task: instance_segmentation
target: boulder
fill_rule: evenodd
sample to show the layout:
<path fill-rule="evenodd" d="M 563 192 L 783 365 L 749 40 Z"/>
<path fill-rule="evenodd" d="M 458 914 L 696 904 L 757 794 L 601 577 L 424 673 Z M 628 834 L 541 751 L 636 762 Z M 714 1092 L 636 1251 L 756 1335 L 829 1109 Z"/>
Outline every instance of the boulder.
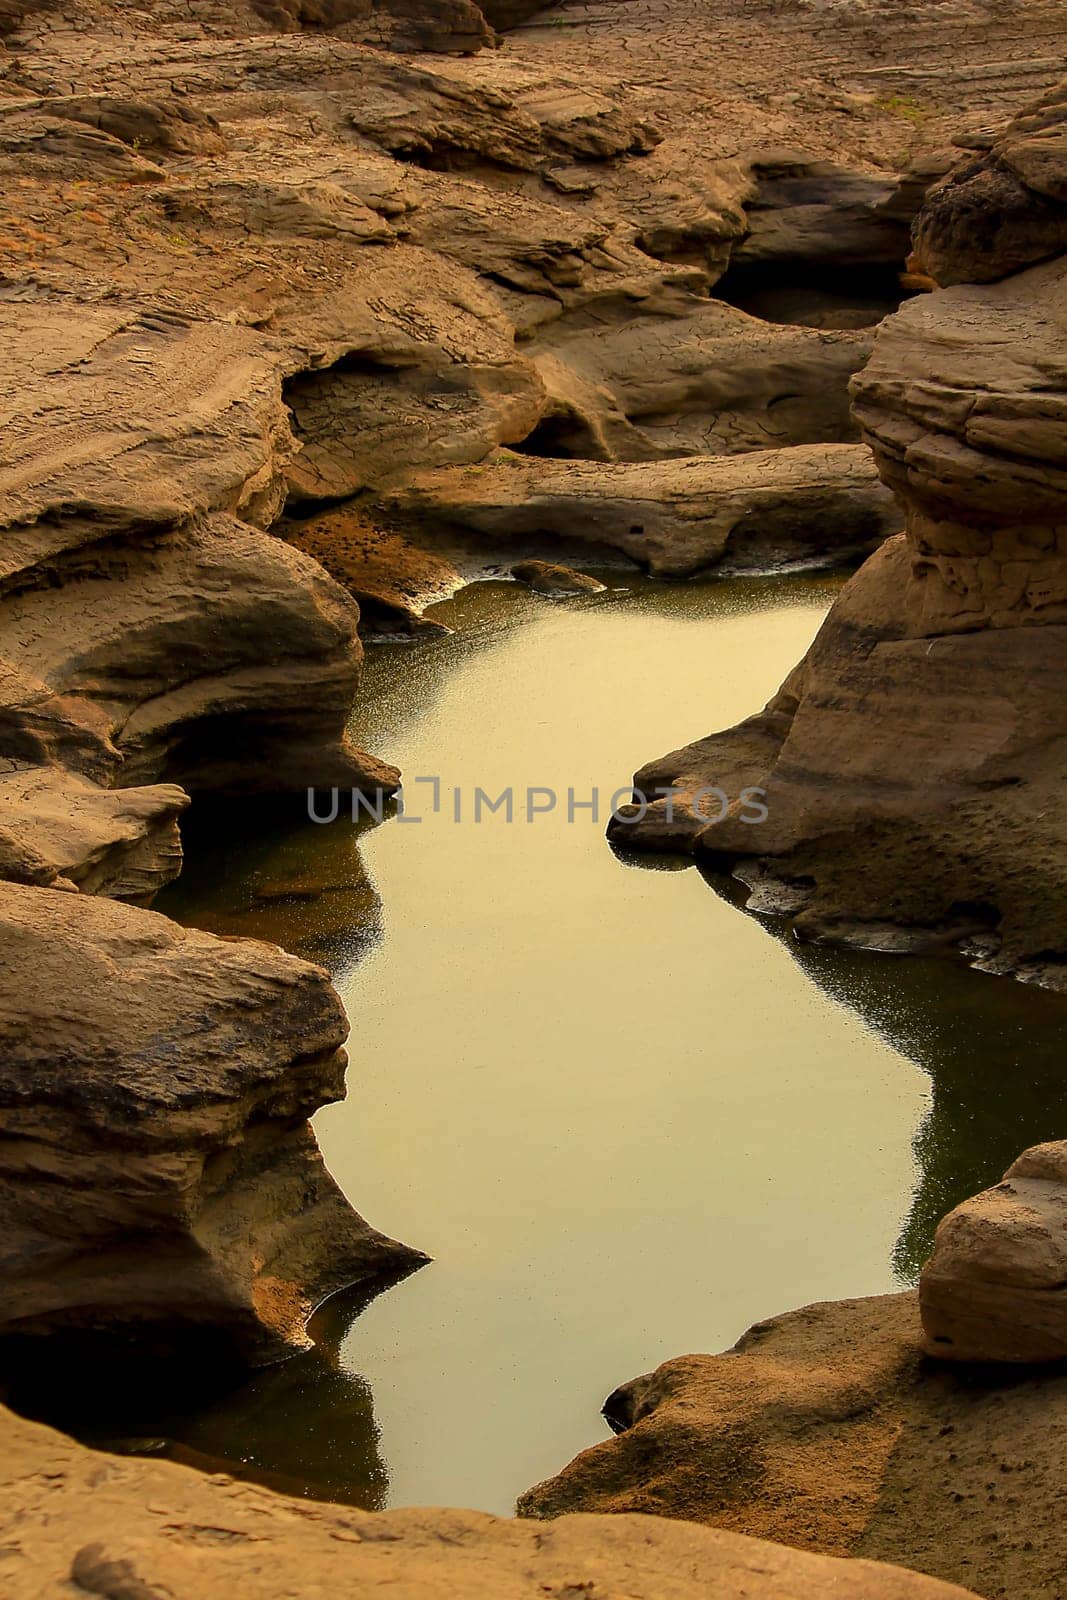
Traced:
<path fill-rule="evenodd" d="M 818 1304 L 754 1325 L 730 1352 L 680 1357 L 614 1391 L 603 1409 L 618 1437 L 584 1451 L 557 1476 L 529 1491 L 519 1502 L 520 1515 L 545 1519 L 575 1512 L 654 1513 L 821 1552 L 891 1561 L 948 1581 L 964 1579 L 991 1600 L 1042 1600 L 1054 1594 L 1067 1560 L 1067 1534 L 1060 1511 L 1063 1425 L 1067 1420 L 1067 1375 L 1015 1377 L 1008 1386 L 971 1382 L 963 1370 L 925 1363 L 916 1294 L 912 1293 Z"/>
<path fill-rule="evenodd" d="M 700 1600 L 709 1594 L 728 1600 L 906 1600 L 969 1600 L 960 1588 L 872 1562 L 843 1562 L 721 1532 L 648 1518 L 567 1518 L 548 1528 L 470 1511 L 424 1509 L 375 1513 L 287 1498 L 218 1475 L 208 1478 L 175 1464 L 105 1457 L 7 1411 L 1 1413 L 0 1530 L 5 1542 L 5 1594 L 12 1600 L 41 1600 L 67 1590 L 126 1600 L 185 1593 L 210 1600 L 239 1593 L 246 1600 L 286 1600 L 295 1594 L 401 1594 L 414 1600 L 543 1600 L 547 1597 L 626 1595 L 628 1600 Z"/>
<path fill-rule="evenodd" d="M 0 1165 L 5 1195 L 0 1334 L 10 1341 L 134 1337 L 181 1351 L 200 1340 L 249 1362 L 269 1361 L 308 1345 L 305 1323 L 315 1303 L 346 1285 L 407 1271 L 426 1258 L 376 1232 L 352 1211 L 324 1167 L 307 1119 L 321 1104 L 343 1098 L 347 1020 L 325 972 L 257 941 L 216 937 L 180 927 L 152 912 L 85 895 L 0 883 Z"/>
<path fill-rule="evenodd" d="M 942 285 L 994 282 L 1035 263 L 1067 252 L 1067 84 L 1062 82 L 992 136 L 979 152 L 965 157 L 930 193 L 914 228 L 915 263 Z"/>
<path fill-rule="evenodd" d="M 933 1252 L 922 1273 L 919 1292 L 926 1349 L 930 1354 L 949 1361 L 1032 1363 L 1067 1360 L 1067 1142 L 1058 1141 L 1029 1149 L 1010 1166 L 1002 1182 L 964 1202 L 943 1219 L 937 1231 Z"/>
<path fill-rule="evenodd" d="M 194 789 L 291 791 L 317 784 L 394 789 L 398 774 L 351 746 L 345 728 L 361 664 L 355 604 L 315 563 L 254 526 L 275 516 L 283 495 L 282 468 L 294 449 L 282 406 L 278 373 L 252 333 L 222 324 L 120 309 L 4 306 L 0 313 L 18 367 L 3 420 L 5 466 L 0 472 L 0 625 L 13 671 L 7 717 L 10 738 L 36 743 L 43 694 L 86 727 L 86 760 L 67 748 L 68 764 L 98 781 L 140 783 L 174 780 Z"/>
<path fill-rule="evenodd" d="M 602 592 L 605 587 L 599 580 L 567 566 L 538 560 L 530 560 L 514 564 L 510 570 L 510 576 L 539 594 L 554 597 L 562 597 Z"/>

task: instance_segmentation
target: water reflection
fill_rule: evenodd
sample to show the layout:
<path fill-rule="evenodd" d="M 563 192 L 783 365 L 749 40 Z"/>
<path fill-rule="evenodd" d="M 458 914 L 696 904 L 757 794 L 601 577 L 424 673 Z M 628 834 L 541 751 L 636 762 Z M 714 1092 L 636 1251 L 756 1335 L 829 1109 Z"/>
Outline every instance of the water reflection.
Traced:
<path fill-rule="evenodd" d="M 360 851 L 360 837 L 371 824 L 363 813 L 356 824 L 343 810 L 333 824 L 310 824 L 303 800 L 280 803 L 253 797 L 229 801 L 199 800 L 181 819 L 185 861 L 181 877 L 158 896 L 153 907 L 180 923 L 219 934 L 265 939 L 304 959 L 326 966 L 339 981 L 373 950 L 383 936 L 383 907 Z"/>
<path fill-rule="evenodd" d="M 977 972 L 951 956 L 895 956 L 800 941 L 781 917 L 759 916 L 768 934 L 787 948 L 800 969 L 834 1001 L 859 1017 L 867 1028 L 928 1075 L 931 1085 L 929 1108 L 912 1139 L 918 1182 L 891 1259 L 900 1282 L 914 1284 L 930 1251 L 937 1224 L 957 1203 L 997 1181 L 1022 1149 L 1067 1132 L 1067 1091 L 1064 1086 L 1064 1063 L 1067 1046 L 1067 996 Z M 738 881 L 712 868 L 700 869 L 705 881 L 724 899 L 740 908 L 749 893 Z M 649 858 L 630 854 L 627 865 L 650 866 Z M 662 858 L 685 867 L 685 858 Z"/>
<path fill-rule="evenodd" d="M 435 1261 L 332 1333 L 329 1359 L 305 1361 L 202 1407 L 176 1438 L 209 1456 L 241 1449 L 259 1471 L 299 1470 L 309 1487 L 378 1504 L 387 1473 L 389 1503 L 451 1503 L 507 1512 L 517 1494 L 596 1438 L 602 1397 L 618 1382 L 685 1350 L 722 1348 L 750 1322 L 812 1299 L 881 1292 L 914 1273 L 936 1213 L 998 1172 L 1025 1142 L 1054 1135 L 1063 1092 L 1051 1066 L 1063 1036 L 1064 1002 L 953 968 L 797 945 L 711 892 L 689 863 L 645 857 L 627 871 L 590 817 L 455 825 L 447 808 L 418 826 L 324 827 L 237 810 L 227 822 L 194 806 L 188 872 L 160 906 L 202 926 L 272 937 L 331 966 L 352 1017 L 350 1099 L 315 1118 L 326 1162 L 360 1211 L 378 1226 L 431 1252 Z M 838 586 L 831 576 L 668 586 L 610 575 L 608 593 L 553 605 L 511 584 L 480 584 L 434 610 L 453 633 L 370 650 L 354 732 L 361 744 L 445 785 L 616 791 L 640 760 L 743 717 L 768 698 L 809 642 Z"/>
<path fill-rule="evenodd" d="M 333 1297 L 315 1315 L 310 1326 L 312 1349 L 252 1374 L 232 1364 L 213 1342 L 197 1352 L 189 1348 L 183 1361 L 153 1359 L 148 1337 L 124 1349 L 109 1338 L 102 1350 L 81 1339 L 3 1348 L 0 1399 L 21 1414 L 61 1428 L 89 1445 L 115 1453 L 173 1460 L 209 1472 L 220 1472 L 292 1495 L 340 1502 L 374 1510 L 386 1506 L 390 1488 L 370 1386 L 341 1360 L 341 1346 L 353 1322 L 389 1283 L 383 1282 Z"/>

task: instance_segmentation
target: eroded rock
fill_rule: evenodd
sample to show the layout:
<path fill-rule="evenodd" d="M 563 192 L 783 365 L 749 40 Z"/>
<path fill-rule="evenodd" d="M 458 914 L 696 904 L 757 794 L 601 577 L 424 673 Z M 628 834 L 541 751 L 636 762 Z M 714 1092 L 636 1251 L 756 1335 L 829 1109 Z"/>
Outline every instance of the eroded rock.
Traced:
<path fill-rule="evenodd" d="M 516 563 L 510 570 L 511 576 L 537 593 L 552 597 L 559 597 L 598 593 L 604 591 L 605 585 L 591 576 L 564 565 L 537 560 Z"/>
<path fill-rule="evenodd" d="M 1067 1416 L 1067 1378 L 1062 1374 L 1025 1378 L 1006 1388 L 970 1381 L 956 1370 L 924 1364 L 916 1295 L 912 1293 L 819 1304 L 755 1325 L 724 1355 L 685 1355 L 618 1389 L 605 1404 L 605 1413 L 619 1437 L 585 1451 L 557 1476 L 524 1495 L 519 1513 L 546 1519 L 570 1512 L 654 1513 L 831 1553 L 889 1560 L 950 1581 L 963 1576 L 991 1598 L 1052 1596 L 1067 1557 L 1067 1537 L 1058 1512 L 1062 1429 Z"/>
<path fill-rule="evenodd" d="M 188 795 L 174 784 L 108 790 L 60 767 L 13 764 L 0 772 L 0 878 L 28 884 L 71 887 L 147 906 L 158 890 L 178 874 L 183 856 L 176 820 L 188 803 Z"/>
<path fill-rule="evenodd" d="M 762 714 L 642 768 L 637 787 L 675 782 L 687 793 L 713 783 L 734 794 L 750 784 L 766 791 L 767 819 L 747 827 L 736 809 L 710 825 L 683 806 L 668 823 L 663 801 L 619 831 L 632 846 L 694 849 L 720 860 L 752 855 L 770 860 L 778 879 L 805 885 L 804 907 L 793 919 L 802 935 L 884 948 L 888 929 L 919 930 L 928 949 L 962 947 L 982 967 L 1062 987 L 1067 951 L 1063 865 L 1067 814 L 1062 794 L 1067 568 L 1061 537 L 1067 507 L 1067 368 L 1063 359 L 1067 272 L 1062 258 L 988 286 L 961 285 L 913 300 L 879 329 L 874 355 L 853 383 L 855 410 L 884 480 L 902 503 L 907 531 L 883 546 L 847 585 L 807 655 Z"/>
<path fill-rule="evenodd" d="M 924 1268 L 920 1285 L 920 1303 L 928 1353 L 948 1361 L 1047 1362 L 1067 1359 L 1067 1143 L 1060 1141 L 1030 1148 L 1012 1164 L 1001 1183 L 964 1202 L 944 1218 L 937 1231 L 932 1256 Z"/>
<path fill-rule="evenodd" d="M 634 464 L 529 460 L 515 454 L 477 467 L 414 474 L 409 484 L 383 497 L 383 506 L 412 524 L 471 531 L 504 548 L 519 535 L 539 534 L 547 538 L 577 540 L 621 551 L 656 576 L 686 577 L 726 561 L 732 570 L 819 563 L 867 549 L 895 527 L 899 518 L 891 497 L 879 482 L 872 458 L 864 446 L 828 445 Z"/>
<path fill-rule="evenodd" d="M 228 940 L 181 928 L 154 913 L 85 895 L 1 883 L 0 1153 L 7 1221 L 0 1259 L 3 1303 L 0 1331 L 6 1338 L 135 1334 L 180 1347 L 196 1335 L 209 1336 L 251 1362 L 274 1359 L 306 1344 L 305 1321 L 318 1300 L 346 1285 L 412 1267 L 425 1258 L 377 1233 L 351 1210 L 324 1167 L 306 1117 L 344 1094 L 346 1018 L 325 973 L 258 941 Z"/>

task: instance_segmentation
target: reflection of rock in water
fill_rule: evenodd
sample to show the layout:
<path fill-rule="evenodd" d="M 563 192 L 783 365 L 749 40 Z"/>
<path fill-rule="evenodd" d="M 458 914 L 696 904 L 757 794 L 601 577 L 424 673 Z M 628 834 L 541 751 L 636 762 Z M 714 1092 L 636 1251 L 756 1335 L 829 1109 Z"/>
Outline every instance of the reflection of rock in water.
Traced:
<path fill-rule="evenodd" d="M 1062 1132 L 1067 1102 L 1062 1067 L 1067 1028 L 1067 996 L 974 972 L 956 960 L 890 956 L 797 942 L 782 924 L 768 923 L 768 930 L 781 938 L 804 971 L 833 999 L 847 1006 L 892 1046 L 931 1077 L 931 1107 L 913 1142 L 919 1171 L 912 1207 L 894 1252 L 894 1267 L 903 1281 L 914 1282 L 930 1250 L 937 1221 L 964 1199 L 996 1181 L 1021 1150 Z"/>
<path fill-rule="evenodd" d="M 359 826 L 352 823 L 350 796 L 341 794 L 338 820 L 321 826 L 310 821 L 305 803 L 277 804 L 247 800 L 216 803 L 199 800 L 188 815 L 184 837 L 186 860 L 181 877 L 155 907 L 180 923 L 224 935 L 251 937 L 276 943 L 291 953 L 327 967 L 335 979 L 350 970 L 374 947 L 381 935 L 381 903 L 360 854 L 359 837 L 368 824 L 364 812 Z M 330 796 L 326 790 L 318 799 L 324 816 L 329 808 Z"/>
<path fill-rule="evenodd" d="M 783 942 L 805 973 L 833 999 L 849 1008 L 890 1045 L 921 1068 L 931 1079 L 931 1107 L 913 1142 L 919 1174 L 912 1207 L 894 1252 L 894 1268 L 903 1282 L 913 1283 L 929 1253 L 937 1221 L 964 1199 L 998 1180 L 1022 1149 L 1062 1133 L 1067 1105 L 1062 1066 L 1067 1030 L 1067 996 L 978 973 L 955 960 L 887 955 L 798 942 L 783 921 L 767 920 L 766 931 Z M 748 893 L 736 880 L 705 872 L 706 879 L 725 898 L 742 905 Z"/>
<path fill-rule="evenodd" d="M 248 1375 L 207 1360 L 181 1368 L 153 1362 L 141 1345 L 126 1358 L 112 1352 L 106 1360 L 91 1361 L 81 1353 L 52 1351 L 51 1359 L 7 1365 L 0 1398 L 22 1414 L 55 1425 L 85 1442 L 113 1453 L 164 1457 L 212 1473 L 223 1473 L 293 1495 L 341 1502 L 373 1510 L 384 1508 L 390 1485 L 368 1383 L 340 1366 L 337 1352 L 353 1320 L 390 1281 L 333 1297 L 312 1320 L 313 1350 Z"/>

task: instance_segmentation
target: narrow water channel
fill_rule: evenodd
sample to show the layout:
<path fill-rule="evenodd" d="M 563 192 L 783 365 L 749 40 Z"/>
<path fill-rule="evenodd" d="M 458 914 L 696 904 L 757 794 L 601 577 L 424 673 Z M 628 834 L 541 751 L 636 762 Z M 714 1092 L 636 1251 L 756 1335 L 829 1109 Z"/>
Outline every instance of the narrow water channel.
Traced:
<path fill-rule="evenodd" d="M 518 1493 L 606 1433 L 597 1409 L 611 1387 L 674 1354 L 725 1347 L 752 1321 L 818 1298 L 877 1293 L 913 1280 L 937 1215 L 998 1173 L 1025 1144 L 1063 1133 L 1062 1058 L 1067 1002 L 942 963 L 799 947 L 775 925 L 747 916 L 684 862 L 621 859 L 603 840 L 606 803 L 638 763 L 760 707 L 808 644 L 840 583 L 828 575 L 671 586 L 615 576 L 607 594 L 553 603 L 508 583 L 477 584 L 432 611 L 452 634 L 371 649 L 355 730 L 360 742 L 404 767 L 415 821 L 322 827 L 243 812 L 190 827 L 188 872 L 161 905 L 185 922 L 272 938 L 330 965 L 352 1019 L 348 1100 L 315 1119 L 327 1163 L 358 1209 L 382 1229 L 430 1252 L 434 1262 L 361 1310 L 335 1302 L 316 1321 L 320 1350 L 200 1407 L 139 1418 L 140 1426 L 293 1488 L 372 1504 L 452 1504 L 509 1512 Z M 474 788 L 516 794 L 515 816 L 470 814 Z M 566 791 L 601 794 L 601 815 L 567 814 Z M 561 803 L 526 822 L 526 789 L 554 790 Z M 432 812 L 432 786 L 414 778 L 440 779 L 442 808 Z"/>

